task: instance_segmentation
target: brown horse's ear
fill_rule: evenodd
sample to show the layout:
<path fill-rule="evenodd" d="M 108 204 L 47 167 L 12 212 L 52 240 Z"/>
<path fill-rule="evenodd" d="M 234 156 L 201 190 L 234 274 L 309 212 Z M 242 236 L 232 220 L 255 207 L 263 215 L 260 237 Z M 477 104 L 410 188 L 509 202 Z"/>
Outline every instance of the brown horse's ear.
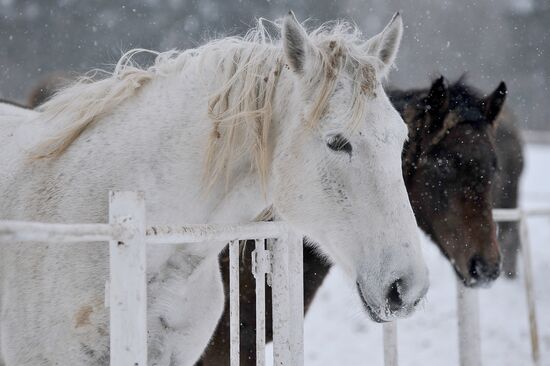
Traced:
<path fill-rule="evenodd" d="M 501 82 L 492 94 L 491 94 L 482 100 L 482 108 L 484 112 L 487 122 L 493 124 L 500 112 L 505 101 L 507 93 L 507 88 L 505 83 L 502 80 Z"/>
<path fill-rule="evenodd" d="M 427 97 L 426 98 L 425 107 L 427 112 L 433 115 L 437 115 L 445 112 L 449 107 L 449 99 L 450 99 L 448 87 L 445 78 L 441 76 L 433 82 Z"/>

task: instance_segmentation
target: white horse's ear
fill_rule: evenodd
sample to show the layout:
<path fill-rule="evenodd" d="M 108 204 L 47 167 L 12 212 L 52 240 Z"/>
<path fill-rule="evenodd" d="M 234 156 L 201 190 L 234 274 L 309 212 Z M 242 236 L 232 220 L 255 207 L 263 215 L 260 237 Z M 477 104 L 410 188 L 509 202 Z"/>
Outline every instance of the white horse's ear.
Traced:
<path fill-rule="evenodd" d="M 403 31 L 403 24 L 401 16 L 399 13 L 395 13 L 390 21 L 383 30 L 383 31 L 373 37 L 366 42 L 366 46 L 367 54 L 379 58 L 383 65 L 382 74 L 387 74 L 387 73 L 394 62 L 397 54 L 402 37 Z"/>
<path fill-rule="evenodd" d="M 284 19 L 282 30 L 282 37 L 284 53 L 287 61 L 292 70 L 301 76 L 306 68 L 307 60 L 313 57 L 314 49 L 306 32 L 297 20 L 293 12 L 291 10 Z"/>

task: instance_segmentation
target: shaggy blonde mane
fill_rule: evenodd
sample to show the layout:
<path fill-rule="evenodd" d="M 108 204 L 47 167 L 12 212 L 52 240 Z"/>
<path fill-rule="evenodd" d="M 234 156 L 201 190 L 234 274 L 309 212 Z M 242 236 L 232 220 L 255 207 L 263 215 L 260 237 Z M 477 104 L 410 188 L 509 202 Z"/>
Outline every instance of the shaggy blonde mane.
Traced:
<path fill-rule="evenodd" d="M 265 185 L 270 167 L 272 146 L 269 134 L 273 112 L 272 102 L 280 78 L 286 67 L 279 33 L 273 37 L 264 24 L 265 20 L 260 19 L 255 27 L 243 37 L 230 37 L 212 41 L 198 48 L 184 51 L 170 51 L 162 53 L 141 49 L 132 50 L 123 55 L 112 72 L 102 79 L 96 80 L 97 71 L 81 78 L 61 91 L 39 108 L 41 123 L 50 123 L 52 134 L 31 152 L 34 158 L 54 158 L 62 154 L 79 136 L 84 130 L 112 111 L 115 107 L 131 97 L 152 79 L 181 72 L 194 58 L 205 72 L 215 72 L 221 86 L 209 97 L 208 115 L 213 125 L 206 153 L 204 180 L 206 189 L 222 176 L 228 181 L 231 167 L 243 157 L 249 156 L 261 182 Z M 354 82 L 352 104 L 347 118 L 351 128 L 358 125 L 364 115 L 365 95 L 373 97 L 377 79 L 372 57 L 367 57 L 365 41 L 356 27 L 343 22 L 326 23 L 308 34 L 315 48 L 318 64 L 312 66 L 319 78 L 312 87 L 313 101 L 305 117 L 310 127 L 315 127 L 325 111 L 329 99 L 334 90 L 337 77 L 343 69 Z M 143 69 L 132 62 L 134 56 L 143 52 L 155 54 L 156 58 L 152 66 Z M 282 20 L 268 23 L 280 33 Z"/>

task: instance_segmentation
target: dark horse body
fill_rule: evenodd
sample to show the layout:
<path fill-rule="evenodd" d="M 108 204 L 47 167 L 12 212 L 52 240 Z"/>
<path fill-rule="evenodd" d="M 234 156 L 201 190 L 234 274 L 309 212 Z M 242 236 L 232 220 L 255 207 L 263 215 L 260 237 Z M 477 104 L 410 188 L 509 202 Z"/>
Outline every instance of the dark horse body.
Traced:
<path fill-rule="evenodd" d="M 498 118 L 498 124 L 496 132 L 496 149 L 500 170 L 494 183 L 493 194 L 493 204 L 495 208 L 515 208 L 518 206 L 519 182 L 523 169 L 523 144 L 516 125 L 516 119 L 511 110 L 505 107 Z M 503 274 L 510 278 L 515 278 L 517 271 L 517 258 L 520 247 L 519 226 L 517 222 L 503 222 L 498 225 L 498 241 L 501 249 Z"/>
<path fill-rule="evenodd" d="M 449 87 L 442 77 L 435 81 L 430 89 L 389 92 L 390 98 L 409 127 L 409 139 L 403 150 L 403 172 L 412 206 L 420 228 L 426 232 L 451 262 L 459 278 L 469 287 L 485 284 L 497 278 L 500 270 L 500 252 L 497 245 L 491 211 L 493 207 L 511 208 L 517 205 L 519 177 L 523 166 L 521 142 L 510 111 L 501 111 L 507 89 L 503 82 L 490 96 L 482 97 L 461 80 Z M 250 271 L 250 257 L 254 244 L 250 241 L 242 252 L 240 292 L 241 335 L 241 365 L 255 365 L 255 283 Z M 304 282 L 305 312 L 328 272 L 331 265 L 311 247 L 304 245 Z M 229 308 L 227 300 L 224 314 L 200 365 L 221 365 L 229 363 Z M 515 260 L 518 247 L 518 228 L 514 222 L 499 226 L 499 241 L 504 257 L 504 268 L 507 275 L 515 276 Z M 266 292 L 266 334 L 268 341 L 272 338 L 270 293 Z M 225 250 L 219 258 L 228 299 L 228 256 Z"/>

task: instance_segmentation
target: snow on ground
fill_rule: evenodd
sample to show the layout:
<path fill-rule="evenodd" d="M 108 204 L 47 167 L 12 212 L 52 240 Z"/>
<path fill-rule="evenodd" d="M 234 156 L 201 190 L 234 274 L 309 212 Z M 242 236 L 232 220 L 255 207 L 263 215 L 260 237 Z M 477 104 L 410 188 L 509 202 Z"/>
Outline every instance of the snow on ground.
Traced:
<path fill-rule="evenodd" d="M 368 320 L 363 312 L 354 288 L 349 285 L 343 273 L 336 268 L 331 272 L 320 290 L 306 318 L 305 327 L 305 362 L 307 366 L 336 365 L 383 365 L 382 336 L 382 326 Z M 426 260 L 430 269 L 431 285 L 425 304 L 410 318 L 398 322 L 399 363 L 406 366 L 458 365 L 458 348 L 456 306 L 456 281 L 449 264 L 442 256 L 436 246 L 425 238 L 423 245 Z M 491 288 L 480 290 L 481 345 L 484 365 L 517 366 L 530 365 L 530 348 L 525 295 L 521 271 L 517 281 L 499 279 Z M 550 244 L 550 218 L 534 218 L 529 220 L 529 231 L 531 242 L 534 269 L 536 300 L 542 358 L 541 365 L 550 365 Z M 550 147 L 531 146 L 527 148 L 526 169 L 522 183 L 522 207 L 550 206 Z"/>

